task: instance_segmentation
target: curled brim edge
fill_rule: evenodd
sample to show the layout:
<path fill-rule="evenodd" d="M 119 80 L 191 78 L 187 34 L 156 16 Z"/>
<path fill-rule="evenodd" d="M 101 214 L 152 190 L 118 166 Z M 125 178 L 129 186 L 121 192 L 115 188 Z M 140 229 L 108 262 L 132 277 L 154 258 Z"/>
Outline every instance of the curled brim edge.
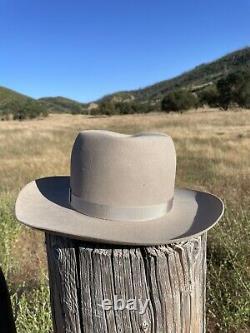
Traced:
<path fill-rule="evenodd" d="M 210 193 L 187 189 L 177 188 L 174 195 L 174 203 L 170 212 L 159 218 L 146 221 L 120 221 L 106 220 L 85 215 L 72 209 L 69 203 L 69 196 L 70 177 L 66 176 L 57 176 L 37 179 L 26 185 L 21 191 L 18 196 L 15 207 L 16 218 L 22 223 L 33 228 L 47 232 L 92 242 L 113 244 L 141 246 L 157 245 L 183 242 L 193 237 L 198 236 L 212 228 L 222 217 L 224 210 L 224 205 L 221 199 Z"/>

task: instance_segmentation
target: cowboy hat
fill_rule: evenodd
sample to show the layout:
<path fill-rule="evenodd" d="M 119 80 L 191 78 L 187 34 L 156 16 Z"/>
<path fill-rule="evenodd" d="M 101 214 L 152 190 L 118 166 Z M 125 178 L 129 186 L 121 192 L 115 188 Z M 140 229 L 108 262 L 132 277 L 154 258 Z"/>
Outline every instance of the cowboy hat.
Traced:
<path fill-rule="evenodd" d="M 170 136 L 158 133 L 142 133 L 134 135 L 128 135 L 99 130 L 88 130 L 79 133 L 73 146 L 71 157 L 71 175 L 37 179 L 24 187 L 18 195 L 15 208 L 17 219 L 28 226 L 38 229 L 88 241 L 129 245 L 157 245 L 185 241 L 191 237 L 200 235 L 212 227 L 222 217 L 224 208 L 222 201 L 217 197 L 209 193 L 179 188 L 175 188 L 176 156 L 173 140 Z"/>

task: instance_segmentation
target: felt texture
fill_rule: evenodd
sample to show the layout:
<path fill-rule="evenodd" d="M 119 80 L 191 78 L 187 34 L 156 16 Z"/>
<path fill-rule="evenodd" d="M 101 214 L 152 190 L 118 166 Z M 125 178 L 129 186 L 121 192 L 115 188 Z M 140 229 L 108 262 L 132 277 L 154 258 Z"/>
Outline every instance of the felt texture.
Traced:
<path fill-rule="evenodd" d="M 209 193 L 175 188 L 176 155 L 173 141 L 169 136 L 157 133 L 143 133 L 135 135 L 127 135 L 105 131 L 98 131 L 90 130 L 79 133 L 73 146 L 71 160 L 71 176 L 41 178 L 34 181 L 25 186 L 20 193 L 16 202 L 16 215 L 18 220 L 25 224 L 38 229 L 96 242 L 130 245 L 156 245 L 184 241 L 209 229 L 221 218 L 224 209 L 222 201 L 217 197 Z M 73 195 L 73 201 L 70 197 L 70 191 Z"/>

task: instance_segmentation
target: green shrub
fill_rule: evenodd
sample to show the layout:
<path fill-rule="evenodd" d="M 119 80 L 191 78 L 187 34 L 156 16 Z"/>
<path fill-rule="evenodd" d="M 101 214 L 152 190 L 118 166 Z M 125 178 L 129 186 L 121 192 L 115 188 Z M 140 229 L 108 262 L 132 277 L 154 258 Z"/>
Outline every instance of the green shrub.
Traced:
<path fill-rule="evenodd" d="M 117 113 L 118 112 L 120 114 L 130 114 L 134 113 L 132 107 L 130 103 L 124 102 L 119 102 L 114 104 Z"/>
<path fill-rule="evenodd" d="M 107 101 L 105 101 L 101 103 L 100 104 L 98 108 L 97 113 L 105 115 L 113 115 L 117 114 L 117 109 L 116 111 L 115 104 L 113 102 Z"/>
<path fill-rule="evenodd" d="M 40 116 L 44 116 L 43 117 L 48 115 L 48 111 L 47 110 L 43 105 L 43 104 L 33 100 L 29 100 L 22 106 L 20 106 L 14 110 L 13 119 L 16 120 L 32 119 Z"/>
<path fill-rule="evenodd" d="M 194 107 L 197 107 L 197 103 L 198 101 L 196 96 L 192 93 L 186 90 L 178 90 L 171 92 L 164 97 L 162 101 L 161 108 L 163 111 L 168 112 L 174 111 L 177 112 L 181 112 L 190 109 Z"/>
<path fill-rule="evenodd" d="M 218 91 L 215 85 L 210 86 L 202 90 L 198 93 L 199 105 L 202 106 L 207 105 L 211 107 L 215 107 L 218 106 L 218 98 L 219 96 Z"/>
<path fill-rule="evenodd" d="M 83 114 L 87 112 L 84 112 L 84 110 L 80 105 L 76 103 L 74 104 L 72 103 L 71 107 L 70 105 L 71 114 Z"/>
<path fill-rule="evenodd" d="M 2 114 L 1 120 L 6 120 L 11 117 L 11 114 L 15 120 L 16 119 L 15 116 L 16 115 L 23 109 L 27 100 L 9 100 L 6 102 L 2 104 L 4 105 L 1 105 L 1 116 Z"/>
<path fill-rule="evenodd" d="M 229 74 L 227 77 L 220 79 L 217 83 L 217 87 L 219 95 L 218 102 L 219 100 L 219 106 L 220 106 L 225 110 L 227 110 L 229 106 L 233 102 L 235 98 L 235 94 L 239 89 L 237 86 L 239 82 L 239 78 L 236 73 L 231 73 L 233 74 Z"/>
<path fill-rule="evenodd" d="M 250 73 L 246 72 L 234 72 L 221 79 L 217 83 L 217 89 L 219 94 L 218 99 L 219 105 L 225 110 L 227 110 L 231 104 L 236 104 L 242 107 L 250 107 Z"/>
<path fill-rule="evenodd" d="M 101 103 L 100 103 L 99 107 L 95 110 L 94 114 L 113 115 L 117 115 L 122 114 L 120 115 L 139 113 L 146 113 L 152 111 L 153 111 L 153 107 L 151 105 L 142 103 L 130 102 L 119 102 L 105 101 Z"/>
<path fill-rule="evenodd" d="M 244 81 L 241 87 L 241 88 L 238 93 L 236 101 L 240 107 L 250 108 L 250 74 L 249 74 L 245 76 Z"/>
<path fill-rule="evenodd" d="M 10 111 L 5 109 L 6 110 L 0 110 L 0 120 L 10 120 L 12 117 L 12 115 Z"/>
<path fill-rule="evenodd" d="M 154 106 L 150 105 L 151 104 L 141 103 L 131 103 L 131 107 L 133 112 L 131 113 L 147 113 L 153 111 L 154 111 Z"/>

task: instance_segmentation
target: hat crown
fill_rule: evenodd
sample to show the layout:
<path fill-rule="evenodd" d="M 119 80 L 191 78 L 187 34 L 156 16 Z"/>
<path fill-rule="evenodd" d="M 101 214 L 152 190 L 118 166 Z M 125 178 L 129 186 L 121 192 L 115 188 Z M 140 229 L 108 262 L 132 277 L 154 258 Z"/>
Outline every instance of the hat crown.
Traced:
<path fill-rule="evenodd" d="M 118 219 L 133 219 L 133 214 L 138 215 L 138 219 L 147 219 L 147 209 L 149 212 L 148 218 L 155 218 L 154 214 L 163 215 L 169 207 L 174 195 L 176 164 L 176 155 L 173 141 L 171 137 L 165 134 L 153 133 L 142 133 L 134 135 L 127 135 L 107 131 L 95 130 L 81 131 L 77 137 L 73 146 L 71 158 L 71 175 L 70 179 L 71 195 L 71 206 L 75 209 L 82 213 L 96 217 L 112 219 L 112 211 L 114 214 L 114 220 Z M 138 214 L 139 209 L 144 212 L 145 218 L 140 213 Z"/>

